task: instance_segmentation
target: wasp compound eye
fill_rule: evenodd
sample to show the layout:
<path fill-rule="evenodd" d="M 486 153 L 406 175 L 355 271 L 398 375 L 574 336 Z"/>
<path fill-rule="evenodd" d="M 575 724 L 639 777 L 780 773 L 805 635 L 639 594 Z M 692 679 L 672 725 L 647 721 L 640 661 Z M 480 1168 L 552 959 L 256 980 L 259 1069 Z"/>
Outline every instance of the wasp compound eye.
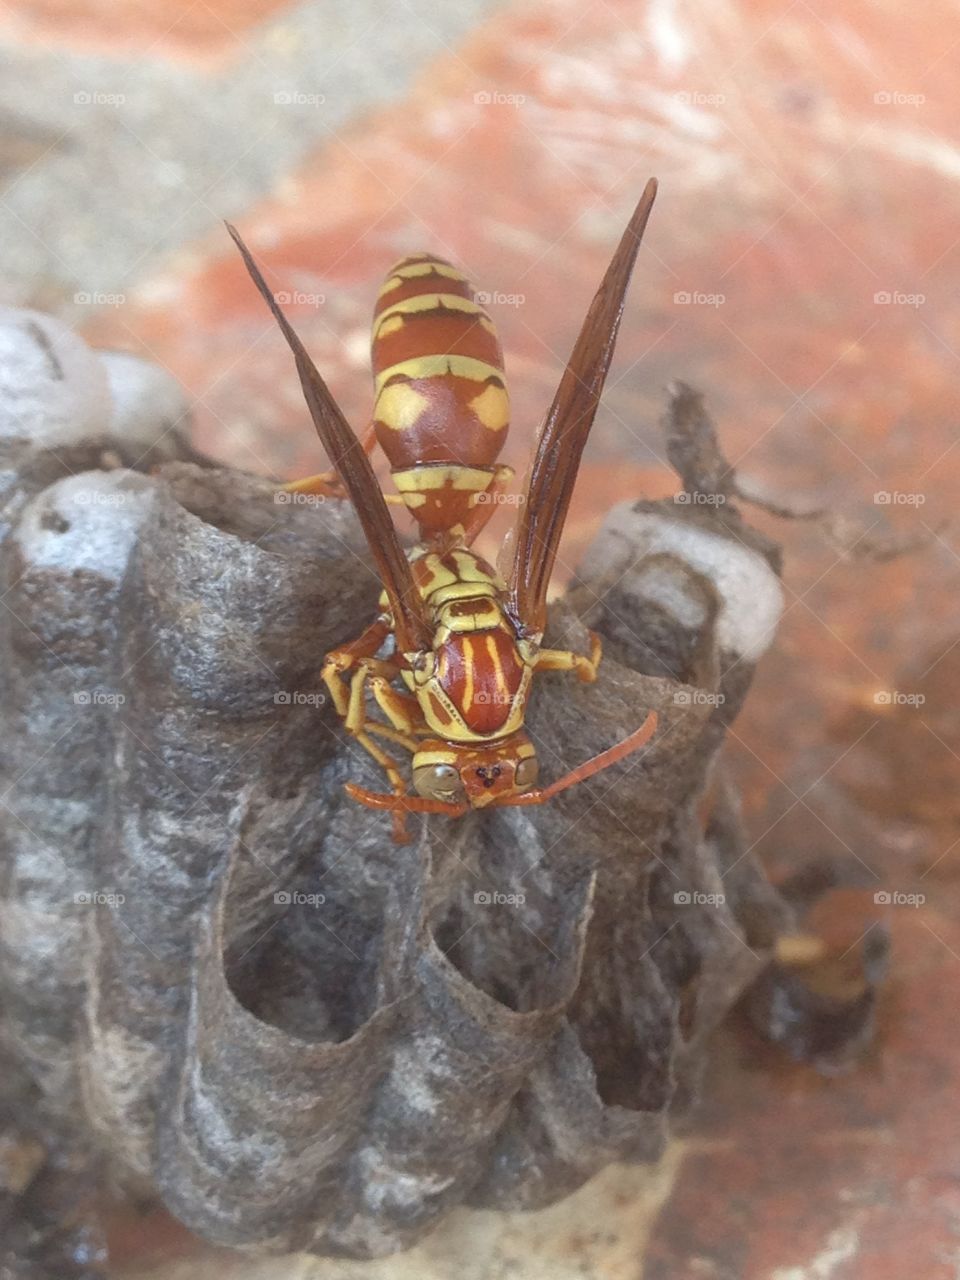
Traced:
<path fill-rule="evenodd" d="M 515 774 L 515 782 L 518 787 L 524 789 L 531 787 L 536 783 L 538 776 L 538 761 L 533 755 L 520 760 L 517 764 Z"/>
<path fill-rule="evenodd" d="M 464 788 L 458 771 L 454 766 L 447 764 L 429 764 L 413 769 L 413 782 L 418 793 L 426 798 L 452 803 L 459 803 L 464 797 Z"/>

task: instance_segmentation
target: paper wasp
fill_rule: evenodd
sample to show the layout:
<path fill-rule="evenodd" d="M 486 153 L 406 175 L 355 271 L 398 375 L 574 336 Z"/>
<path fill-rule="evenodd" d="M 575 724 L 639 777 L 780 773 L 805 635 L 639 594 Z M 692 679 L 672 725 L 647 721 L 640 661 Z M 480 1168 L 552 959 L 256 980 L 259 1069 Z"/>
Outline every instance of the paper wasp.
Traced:
<path fill-rule="evenodd" d="M 545 670 L 570 670 L 587 683 L 595 679 L 602 646 L 594 634 L 590 656 L 540 647 L 546 622 L 547 589 L 580 463 L 610 364 L 630 276 L 657 190 L 649 181 L 590 307 L 540 434 L 509 562 L 503 577 L 470 548 L 512 473 L 496 463 L 508 427 L 508 401 L 501 350 L 495 327 L 459 270 L 430 254 L 405 258 L 389 272 L 378 298 L 373 322 L 372 355 L 376 396 L 372 424 L 362 444 L 347 422 L 236 230 L 226 225 L 294 355 L 307 406 L 335 472 L 292 483 L 289 489 L 350 497 L 382 580 L 381 613 L 358 638 L 329 652 L 322 674 L 343 725 L 385 770 L 392 791 L 379 794 L 347 782 L 347 793 L 364 805 L 393 812 L 395 839 L 406 840 L 404 816 L 409 811 L 461 816 L 474 807 L 541 804 L 640 748 L 657 728 L 654 712 L 635 733 L 545 787 L 537 787 L 537 755 L 523 725 L 533 674 Z M 398 493 L 388 498 L 404 504 L 419 526 L 420 543 L 405 554 L 368 456 L 378 443 L 388 459 Z M 401 769 L 375 737 L 411 752 L 414 795 L 409 794 Z M 368 716 L 368 691 L 387 722 Z"/>

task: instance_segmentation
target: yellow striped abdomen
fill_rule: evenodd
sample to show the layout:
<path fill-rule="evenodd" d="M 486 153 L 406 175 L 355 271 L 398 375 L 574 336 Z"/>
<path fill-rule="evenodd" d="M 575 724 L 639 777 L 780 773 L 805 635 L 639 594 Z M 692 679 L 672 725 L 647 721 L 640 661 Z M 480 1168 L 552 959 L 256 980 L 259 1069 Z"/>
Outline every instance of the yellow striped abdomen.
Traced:
<path fill-rule="evenodd" d="M 375 381 L 374 423 L 378 441 L 390 463 L 397 487 L 425 535 L 447 531 L 463 524 L 479 495 L 488 489 L 508 428 L 509 408 L 500 343 L 494 325 L 460 272 L 441 259 L 423 255 L 401 260 L 388 274 L 379 296 L 373 322 L 372 359 Z"/>

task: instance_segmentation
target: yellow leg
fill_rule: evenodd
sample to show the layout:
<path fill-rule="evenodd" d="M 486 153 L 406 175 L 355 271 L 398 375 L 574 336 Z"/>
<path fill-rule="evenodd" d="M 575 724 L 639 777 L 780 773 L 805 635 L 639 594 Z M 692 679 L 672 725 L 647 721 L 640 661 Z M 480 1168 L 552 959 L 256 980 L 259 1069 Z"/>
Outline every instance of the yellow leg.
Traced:
<path fill-rule="evenodd" d="M 360 665 L 351 678 L 347 713 L 344 719 L 345 727 L 352 733 L 362 732 L 366 723 L 366 714 L 364 702 L 368 672 L 365 662 Z"/>
<path fill-rule="evenodd" d="M 335 708 L 346 729 L 383 769 L 395 794 L 406 794 L 406 785 L 395 761 L 370 737 L 375 732 L 413 752 L 418 748 L 415 740 L 389 726 L 368 722 L 364 702 L 365 683 L 370 677 L 388 682 L 398 674 L 393 663 L 378 660 L 373 656 L 389 634 L 389 624 L 383 619 L 378 619 L 354 641 L 328 654 L 321 674 Z M 394 835 L 399 840 L 406 840 L 406 835 L 402 812 L 394 815 Z M 352 671 L 349 682 L 345 679 L 346 673 Z"/>
<path fill-rule="evenodd" d="M 365 686 L 372 669 L 385 668 L 390 665 L 370 658 L 361 659 L 351 678 L 348 691 L 341 674 L 343 663 L 356 661 L 353 655 L 340 651 L 329 656 L 324 671 L 324 678 L 346 730 L 384 770 L 390 787 L 395 795 L 401 796 L 407 794 L 407 786 L 396 761 L 371 738 L 371 733 L 378 733 L 392 741 L 397 741 L 412 751 L 417 750 L 417 744 L 389 726 L 367 722 L 364 700 Z M 393 815 L 394 838 L 399 844 L 409 840 L 403 812 L 397 811 Z"/>
<path fill-rule="evenodd" d="M 391 789 L 396 796 L 404 796 L 407 792 L 406 783 L 395 760 L 374 742 L 366 731 L 352 733 L 356 740 L 384 770 Z M 393 836 L 396 843 L 408 843 L 410 838 L 406 828 L 405 815 L 400 809 L 393 813 Z"/>
<path fill-rule="evenodd" d="M 549 671 L 574 670 L 582 682 L 592 682 L 596 680 L 598 667 L 602 654 L 602 644 L 598 635 L 590 631 L 591 645 L 591 654 L 589 658 L 571 651 L 546 649 L 540 651 L 537 656 L 535 670 L 540 671 Z"/>
<path fill-rule="evenodd" d="M 344 500 L 348 497 L 334 471 L 328 471 L 283 484 L 281 488 L 283 492 L 301 493 Z M 387 493 L 382 496 L 389 505 L 405 505 L 403 497 L 398 494 Z"/>
<path fill-rule="evenodd" d="M 347 688 L 342 677 L 360 661 L 372 658 L 390 633 L 389 623 L 383 618 L 378 618 L 355 640 L 327 654 L 321 673 L 338 715 L 344 720 L 348 714 L 349 700 Z"/>
<path fill-rule="evenodd" d="M 335 470 L 330 470 L 286 483 L 281 487 L 284 492 L 308 494 L 341 499 L 346 498 L 346 493 Z M 362 449 L 369 456 L 377 444 L 375 428 L 371 423 L 361 440 Z"/>
<path fill-rule="evenodd" d="M 347 711 L 344 722 L 349 732 L 356 734 L 361 732 L 376 733 L 390 741 L 400 744 L 412 753 L 418 751 L 418 743 L 411 735 L 415 726 L 406 714 L 401 695 L 392 690 L 389 683 L 390 677 L 378 669 L 389 665 L 370 660 L 363 660 L 351 680 Z M 392 727 L 369 719 L 366 714 L 365 701 L 366 688 L 368 683 L 378 703 L 393 722 Z M 402 713 L 397 716 L 398 707 Z"/>
<path fill-rule="evenodd" d="M 422 716 L 416 699 L 410 695 L 394 690 L 385 675 L 377 674 L 370 677 L 370 687 L 376 701 L 395 729 L 407 735 L 413 734 L 422 724 Z"/>
<path fill-rule="evenodd" d="M 402 746 L 412 754 L 419 750 L 419 744 L 416 739 L 380 722 L 370 720 L 366 721 L 366 732 L 378 734 L 387 740 Z"/>

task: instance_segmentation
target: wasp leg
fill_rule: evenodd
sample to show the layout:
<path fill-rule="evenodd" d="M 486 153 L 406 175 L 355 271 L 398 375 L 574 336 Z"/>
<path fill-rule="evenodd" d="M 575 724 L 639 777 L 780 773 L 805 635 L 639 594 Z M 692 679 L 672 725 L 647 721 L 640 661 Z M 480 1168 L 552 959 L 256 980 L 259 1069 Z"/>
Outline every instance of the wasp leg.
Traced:
<path fill-rule="evenodd" d="M 582 682 L 592 682 L 596 680 L 598 667 L 602 654 L 602 645 L 599 635 L 590 631 L 591 653 L 589 658 L 571 651 L 547 649 L 541 650 L 537 656 L 535 670 L 540 671 L 561 671 L 574 670 Z"/>
<path fill-rule="evenodd" d="M 280 487 L 282 492 L 299 493 L 346 500 L 347 495 L 335 470 L 333 469 L 286 483 Z M 375 427 L 372 423 L 367 429 L 361 440 L 361 446 L 368 457 L 376 446 Z M 397 497 L 397 501 L 403 500 Z"/>
<path fill-rule="evenodd" d="M 346 729 L 383 769 L 394 795 L 399 797 L 407 794 L 407 786 L 396 761 L 374 741 L 370 735 L 372 731 L 387 731 L 386 736 L 392 736 L 389 727 L 377 725 L 368 722 L 364 705 L 366 684 L 372 670 L 390 666 L 379 662 L 375 659 L 362 659 L 350 682 L 350 689 L 344 723 Z M 393 813 L 393 836 L 397 843 L 409 843 L 404 814 L 400 808 Z"/>
<path fill-rule="evenodd" d="M 396 664 L 371 657 L 360 657 L 345 650 L 361 645 L 362 637 L 353 645 L 329 655 L 324 672 L 324 677 L 346 729 L 383 769 L 395 796 L 406 796 L 407 787 L 396 761 L 373 740 L 370 734 L 378 734 L 403 746 L 412 753 L 417 750 L 417 743 L 409 736 L 392 727 L 368 720 L 365 705 L 366 685 L 370 677 L 387 682 L 398 674 Z M 393 816 L 393 833 L 396 843 L 409 842 L 403 809 L 396 809 Z M 355 664 L 348 691 L 340 672 Z"/>
<path fill-rule="evenodd" d="M 499 496 L 504 493 L 514 475 L 513 468 L 502 464 L 496 467 L 490 484 L 483 494 L 475 494 L 475 504 L 470 514 L 466 519 L 463 526 L 464 531 L 460 540 L 463 546 L 470 546 L 482 531 L 496 510 Z"/>
<path fill-rule="evenodd" d="M 347 690 L 341 677 L 363 659 L 372 659 L 392 631 L 389 622 L 385 617 L 379 617 L 352 642 L 330 651 L 327 655 L 321 673 L 340 718 L 346 718 L 348 704 Z"/>
<path fill-rule="evenodd" d="M 378 733 L 414 751 L 417 745 L 389 726 L 368 722 L 365 714 L 364 695 L 365 684 L 371 673 L 389 680 L 397 675 L 397 667 L 393 662 L 377 660 L 374 656 L 391 631 L 387 619 L 379 618 L 355 640 L 329 653 L 324 664 L 322 675 L 336 710 L 346 729 L 383 769 L 395 794 L 406 795 L 406 786 L 396 762 L 371 738 L 370 733 Z M 394 815 L 394 839 L 400 844 L 408 841 L 403 812 L 398 810 Z M 352 671 L 349 682 L 343 677 Z"/>
<path fill-rule="evenodd" d="M 377 721 L 367 720 L 366 725 L 366 732 L 378 734 L 387 740 L 401 745 L 412 754 L 419 750 L 420 744 L 412 737 Z"/>
<path fill-rule="evenodd" d="M 390 756 L 372 739 L 367 731 L 350 731 L 356 740 L 384 770 L 394 796 L 401 797 L 407 794 L 406 784 L 395 760 Z M 396 843 L 410 843 L 410 837 L 406 827 L 405 816 L 401 808 L 393 811 L 393 838 Z"/>
<path fill-rule="evenodd" d="M 384 674 L 371 674 L 369 684 L 375 700 L 395 729 L 408 736 L 424 728 L 423 719 L 418 702 L 412 695 L 400 692 L 392 688 L 390 681 Z"/>

